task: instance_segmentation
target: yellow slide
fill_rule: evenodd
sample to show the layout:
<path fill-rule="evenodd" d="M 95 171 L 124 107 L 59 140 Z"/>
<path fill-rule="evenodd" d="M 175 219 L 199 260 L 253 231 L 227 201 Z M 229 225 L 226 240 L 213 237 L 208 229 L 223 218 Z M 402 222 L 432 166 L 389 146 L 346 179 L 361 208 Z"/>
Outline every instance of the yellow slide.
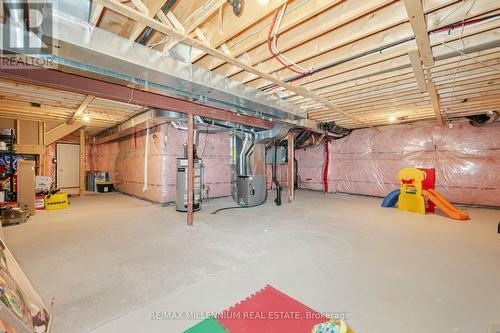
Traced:
<path fill-rule="evenodd" d="M 451 203 L 438 193 L 434 190 L 430 189 L 428 190 L 423 190 L 423 196 L 431 201 L 439 208 L 449 216 L 450 218 L 458 220 L 465 220 L 469 219 L 469 214 L 466 212 L 460 210 L 451 204 Z"/>

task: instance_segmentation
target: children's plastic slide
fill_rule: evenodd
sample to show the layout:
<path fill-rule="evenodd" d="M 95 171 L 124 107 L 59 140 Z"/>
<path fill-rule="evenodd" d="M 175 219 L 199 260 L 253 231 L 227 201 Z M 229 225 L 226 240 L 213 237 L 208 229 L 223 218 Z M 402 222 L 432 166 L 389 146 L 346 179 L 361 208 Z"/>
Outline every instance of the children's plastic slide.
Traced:
<path fill-rule="evenodd" d="M 398 200 L 400 193 L 400 189 L 396 189 L 388 194 L 384 199 L 382 203 L 381 207 L 386 207 L 384 208 L 391 207 L 395 207 L 398 201 Z"/>
<path fill-rule="evenodd" d="M 460 210 L 451 204 L 451 203 L 438 193 L 434 190 L 430 189 L 428 190 L 423 190 L 423 196 L 432 202 L 452 219 L 461 220 L 465 220 L 469 219 L 469 214 L 466 212 Z"/>

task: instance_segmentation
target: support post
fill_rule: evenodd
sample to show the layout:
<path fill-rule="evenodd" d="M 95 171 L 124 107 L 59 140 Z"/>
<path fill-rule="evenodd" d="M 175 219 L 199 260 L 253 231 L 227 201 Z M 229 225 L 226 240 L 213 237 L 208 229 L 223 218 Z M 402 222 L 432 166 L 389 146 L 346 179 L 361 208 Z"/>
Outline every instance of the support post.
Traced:
<path fill-rule="evenodd" d="M 188 185 L 187 192 L 188 198 L 187 202 L 188 206 L 187 211 L 187 225 L 192 227 L 194 218 L 194 213 L 193 209 L 194 199 L 193 194 L 194 196 L 194 128 L 193 115 L 188 113 Z"/>
<path fill-rule="evenodd" d="M 295 162 L 294 139 L 294 134 L 291 130 L 288 134 L 288 170 L 287 174 L 288 182 L 288 189 L 289 201 L 291 204 L 294 200 L 295 196 Z"/>
<path fill-rule="evenodd" d="M 86 133 L 85 128 L 81 128 L 80 131 L 80 169 L 80 179 L 79 192 L 80 196 L 84 196 L 85 194 L 85 165 L 86 143 Z"/>
<path fill-rule="evenodd" d="M 15 130 L 16 142 L 17 144 L 21 144 L 21 126 L 20 121 L 21 120 L 17 119 L 15 121 Z"/>
<path fill-rule="evenodd" d="M 45 163 L 46 165 L 45 158 L 45 122 L 39 122 L 38 125 L 38 145 L 43 147 L 43 151 L 39 154 L 39 166 L 38 175 L 45 176 Z"/>

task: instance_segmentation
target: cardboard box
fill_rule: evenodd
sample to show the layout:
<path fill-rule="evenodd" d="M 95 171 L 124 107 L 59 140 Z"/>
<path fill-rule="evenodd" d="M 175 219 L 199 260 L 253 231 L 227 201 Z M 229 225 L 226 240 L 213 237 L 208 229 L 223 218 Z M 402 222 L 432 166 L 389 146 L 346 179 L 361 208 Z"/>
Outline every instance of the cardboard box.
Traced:
<path fill-rule="evenodd" d="M 36 176 L 36 192 L 48 192 L 51 190 L 52 182 L 52 177 L 46 176 Z"/>
<path fill-rule="evenodd" d="M 19 160 L 17 163 L 17 201 L 23 206 L 28 206 L 29 210 L 31 214 L 35 214 L 35 161 Z"/>

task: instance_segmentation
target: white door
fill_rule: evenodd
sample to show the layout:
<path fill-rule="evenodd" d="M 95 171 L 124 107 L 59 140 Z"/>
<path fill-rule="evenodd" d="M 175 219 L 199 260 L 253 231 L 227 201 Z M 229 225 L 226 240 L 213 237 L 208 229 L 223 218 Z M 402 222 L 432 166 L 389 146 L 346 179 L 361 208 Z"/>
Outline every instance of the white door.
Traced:
<path fill-rule="evenodd" d="M 61 189 L 79 188 L 79 171 L 80 169 L 79 164 L 80 146 L 73 144 L 57 144 L 57 186 Z"/>

